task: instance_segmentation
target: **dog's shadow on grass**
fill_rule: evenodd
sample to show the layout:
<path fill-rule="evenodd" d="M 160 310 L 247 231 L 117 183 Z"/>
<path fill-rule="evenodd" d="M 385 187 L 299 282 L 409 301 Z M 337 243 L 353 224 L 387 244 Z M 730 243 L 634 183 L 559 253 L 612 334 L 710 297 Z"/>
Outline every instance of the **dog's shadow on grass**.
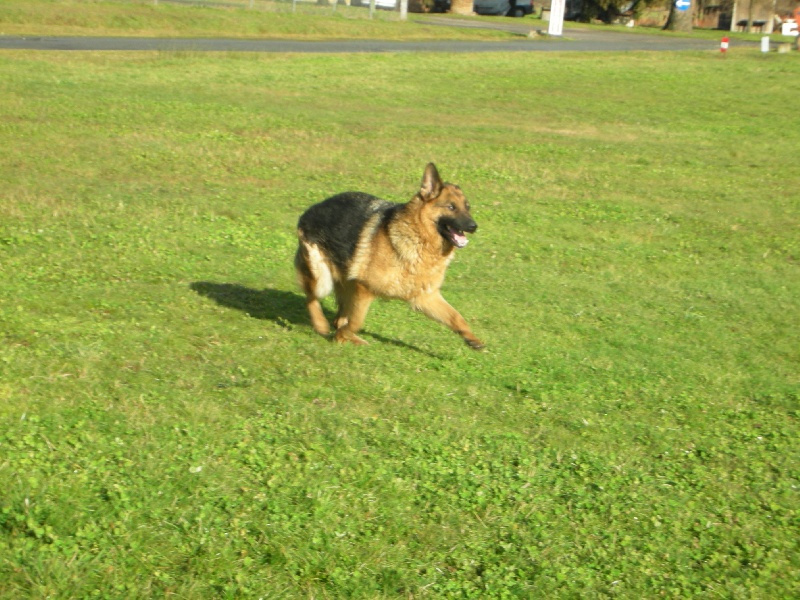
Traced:
<path fill-rule="evenodd" d="M 295 325 L 310 326 L 309 318 L 306 309 L 304 296 L 297 293 L 267 288 L 262 290 L 257 290 L 236 284 L 201 281 L 191 283 L 190 288 L 199 295 L 211 299 L 219 305 L 241 311 L 253 318 L 273 321 L 284 327 Z M 401 341 L 388 338 L 362 330 L 361 334 L 383 343 L 405 348 L 439 359 L 440 356 Z M 333 321 L 334 315 L 325 309 L 325 315 L 329 322 Z"/>
<path fill-rule="evenodd" d="M 271 320 L 282 326 L 293 325 L 305 325 L 309 322 L 305 307 L 305 298 L 297 293 L 267 288 L 263 290 L 257 290 L 237 284 L 218 283 L 202 281 L 190 283 L 190 288 L 201 296 L 211 299 L 219 305 L 241 311 L 254 318 L 262 320 Z"/>

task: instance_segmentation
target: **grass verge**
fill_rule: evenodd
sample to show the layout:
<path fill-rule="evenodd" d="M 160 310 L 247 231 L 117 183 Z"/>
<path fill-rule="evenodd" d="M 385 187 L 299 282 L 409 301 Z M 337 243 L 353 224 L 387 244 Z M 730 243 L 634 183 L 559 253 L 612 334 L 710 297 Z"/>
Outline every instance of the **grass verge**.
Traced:
<path fill-rule="evenodd" d="M 190 4 L 155 3 L 148 1 L 122 1 L 104 0 L 92 1 L 6 0 L 0 13 L 0 35 L 76 35 L 109 36 L 270 38 L 310 40 L 337 39 L 434 40 L 440 39 L 499 40 L 513 38 L 509 33 L 486 30 L 466 30 L 426 25 L 415 22 L 413 14 L 410 20 L 401 23 L 397 12 L 377 10 L 370 20 L 368 8 L 340 6 L 334 11 L 331 6 L 320 6 L 307 2 L 298 3 L 296 12 L 292 11 L 292 3 L 257 0 L 251 10 L 246 2 L 205 6 Z"/>

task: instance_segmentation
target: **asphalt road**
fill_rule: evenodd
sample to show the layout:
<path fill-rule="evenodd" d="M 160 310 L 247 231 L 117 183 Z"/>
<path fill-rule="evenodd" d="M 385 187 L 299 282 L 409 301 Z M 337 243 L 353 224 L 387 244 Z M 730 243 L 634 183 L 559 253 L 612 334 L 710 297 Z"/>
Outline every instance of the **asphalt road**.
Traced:
<path fill-rule="evenodd" d="M 56 36 L 0 36 L 0 49 L 80 51 L 152 51 L 322 53 L 440 52 L 518 52 L 585 51 L 601 52 L 710 50 L 719 49 L 719 41 L 701 39 L 577 29 L 565 29 L 561 38 L 540 37 L 531 39 L 526 36 L 530 31 L 529 25 L 472 23 L 443 17 L 431 18 L 421 21 L 428 25 L 486 27 L 500 29 L 519 34 L 519 40 L 501 41 L 397 41 L 363 40 L 314 41 L 205 38 L 80 37 Z"/>

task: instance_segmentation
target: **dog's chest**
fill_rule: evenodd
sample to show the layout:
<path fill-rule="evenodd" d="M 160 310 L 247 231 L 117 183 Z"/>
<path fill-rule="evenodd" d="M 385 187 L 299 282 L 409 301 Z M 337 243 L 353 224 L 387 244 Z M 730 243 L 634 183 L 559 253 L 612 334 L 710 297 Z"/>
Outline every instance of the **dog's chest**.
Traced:
<path fill-rule="evenodd" d="M 452 258 L 452 252 L 445 255 L 441 250 L 435 251 L 412 231 L 405 231 L 403 227 L 389 230 L 376 230 L 370 249 L 369 258 L 361 261 L 357 272 L 351 272 L 351 278 L 358 279 L 368 286 L 377 295 L 408 300 L 413 297 L 438 291 L 443 283 L 446 269 Z"/>

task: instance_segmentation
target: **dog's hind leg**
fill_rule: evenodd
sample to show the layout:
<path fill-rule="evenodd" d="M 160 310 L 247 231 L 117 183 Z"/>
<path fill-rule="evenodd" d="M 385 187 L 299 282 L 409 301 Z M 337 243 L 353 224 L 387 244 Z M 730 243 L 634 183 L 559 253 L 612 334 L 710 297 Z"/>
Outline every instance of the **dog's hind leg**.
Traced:
<path fill-rule="evenodd" d="M 334 285 L 334 290 L 338 308 L 336 316 L 333 323 L 334 329 L 338 329 L 344 326 L 348 323 L 348 317 L 352 308 L 352 303 L 355 287 L 354 281 L 347 281 L 343 283 L 337 281 Z"/>
<path fill-rule="evenodd" d="M 356 282 L 348 282 L 347 293 L 346 313 L 342 314 L 342 306 L 340 306 L 340 316 L 337 316 L 337 323 L 343 321 L 342 325 L 338 327 L 335 336 L 336 341 L 340 343 L 350 342 L 357 345 L 367 344 L 367 342 L 356 335 L 363 325 L 365 318 L 374 296 L 367 288 Z"/>
<path fill-rule="evenodd" d="M 316 247 L 301 242 L 295 257 L 295 265 L 299 284 L 306 296 L 306 304 L 311 320 L 313 329 L 320 335 L 327 336 L 330 332 L 330 326 L 324 314 L 319 300 L 330 294 L 333 284 L 330 269 L 321 259 L 319 251 Z"/>

